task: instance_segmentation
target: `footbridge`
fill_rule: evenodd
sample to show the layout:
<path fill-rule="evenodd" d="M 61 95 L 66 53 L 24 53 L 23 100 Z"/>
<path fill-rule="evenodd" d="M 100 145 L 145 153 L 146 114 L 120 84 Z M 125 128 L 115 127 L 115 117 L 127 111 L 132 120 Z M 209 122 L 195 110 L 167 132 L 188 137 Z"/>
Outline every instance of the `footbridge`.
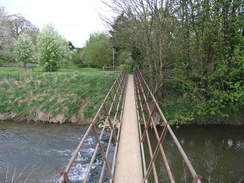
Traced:
<path fill-rule="evenodd" d="M 164 145 L 168 139 L 173 141 L 175 148 L 179 153 L 180 157 L 187 168 L 189 175 L 185 182 L 201 183 L 200 177 L 196 172 L 184 150 L 165 117 L 158 103 L 142 75 L 139 69 L 136 69 L 133 75 L 129 75 L 125 72 L 120 74 L 108 92 L 86 131 L 61 175 L 58 183 L 71 183 L 70 176 L 72 168 L 88 137 L 90 135 L 94 136 L 96 140 L 96 145 L 89 161 L 86 165 L 85 172 L 80 182 L 86 183 L 89 182 L 95 182 L 102 183 L 106 182 L 115 183 L 159 183 L 168 182 L 173 183 L 177 182 L 174 175 L 174 171 L 171 166 L 174 157 L 169 158 L 170 155 Z M 97 177 L 95 181 L 90 179 L 94 172 L 94 165 L 98 156 L 102 160 L 101 165 L 95 173 Z M 182 176 L 184 171 L 182 169 Z"/>

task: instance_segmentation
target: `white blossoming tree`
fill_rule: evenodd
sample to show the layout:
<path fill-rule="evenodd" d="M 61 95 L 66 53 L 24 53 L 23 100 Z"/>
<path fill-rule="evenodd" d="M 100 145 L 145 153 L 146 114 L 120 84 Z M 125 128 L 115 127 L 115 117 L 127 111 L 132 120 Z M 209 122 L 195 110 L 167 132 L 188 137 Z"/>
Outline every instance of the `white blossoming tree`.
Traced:
<path fill-rule="evenodd" d="M 39 64 L 43 67 L 45 71 L 49 72 L 53 72 L 56 71 L 63 65 L 71 58 L 71 52 L 68 45 L 68 42 L 61 36 L 58 33 L 51 25 L 48 25 L 40 32 L 37 43 L 38 56 L 38 60 Z"/>
<path fill-rule="evenodd" d="M 15 57 L 16 55 L 16 61 L 22 64 L 23 64 L 24 67 L 26 67 L 27 63 L 33 63 L 34 61 L 34 46 L 31 40 L 31 37 L 28 35 L 24 33 L 20 35 L 17 40 L 14 47 Z"/>

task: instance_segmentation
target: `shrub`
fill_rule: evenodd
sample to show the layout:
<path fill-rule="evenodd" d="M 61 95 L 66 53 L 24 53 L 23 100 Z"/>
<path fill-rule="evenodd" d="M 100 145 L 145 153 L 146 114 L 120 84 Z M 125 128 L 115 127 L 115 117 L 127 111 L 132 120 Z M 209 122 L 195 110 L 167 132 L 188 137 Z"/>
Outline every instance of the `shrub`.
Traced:
<path fill-rule="evenodd" d="M 121 71 L 124 71 L 131 72 L 131 66 L 126 64 L 122 64 L 117 68 Z"/>

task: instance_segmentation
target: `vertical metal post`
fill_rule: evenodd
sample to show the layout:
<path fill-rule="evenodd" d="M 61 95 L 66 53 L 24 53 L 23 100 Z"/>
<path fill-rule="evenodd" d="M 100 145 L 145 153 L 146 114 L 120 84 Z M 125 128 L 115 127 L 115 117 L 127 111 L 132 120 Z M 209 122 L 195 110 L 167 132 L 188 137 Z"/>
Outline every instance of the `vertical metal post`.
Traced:
<path fill-rule="evenodd" d="M 113 72 L 115 69 L 114 70 L 115 65 L 115 52 L 113 47 Z"/>

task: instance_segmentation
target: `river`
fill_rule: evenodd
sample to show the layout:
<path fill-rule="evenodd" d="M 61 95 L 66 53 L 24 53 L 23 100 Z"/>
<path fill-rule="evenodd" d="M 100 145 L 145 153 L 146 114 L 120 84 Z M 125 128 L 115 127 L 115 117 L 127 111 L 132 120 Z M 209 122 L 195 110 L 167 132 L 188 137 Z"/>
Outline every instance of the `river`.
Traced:
<path fill-rule="evenodd" d="M 8 122 L 0 122 L 0 182 L 33 183 L 51 183 L 56 182 L 59 174 L 67 163 L 86 128 L 80 126 L 68 124 L 61 125 L 49 124 L 18 123 Z M 210 126 L 206 127 L 198 126 L 182 127 L 174 130 L 179 139 L 190 158 L 194 167 L 200 175 L 204 177 L 202 182 L 221 183 L 239 183 L 244 182 L 244 127 L 218 126 Z M 94 149 L 95 141 L 94 136 L 89 136 L 85 143 L 85 147 L 79 155 L 76 163 L 71 172 L 71 179 L 75 182 L 82 179 L 90 156 Z M 171 140 L 167 140 L 165 147 L 173 170 L 176 177 L 177 182 L 191 182 L 187 173 L 184 173 L 186 168 L 179 157 Z M 102 163 L 98 157 L 94 169 Z M 160 171 L 163 179 L 165 173 L 162 168 Z M 93 176 L 96 177 L 96 172 Z"/>
<path fill-rule="evenodd" d="M 174 131 L 190 160 L 197 173 L 203 177 L 202 182 L 205 183 L 244 183 L 244 126 L 235 127 L 233 126 L 219 126 L 209 125 L 207 126 L 191 126 L 176 128 L 174 128 Z M 187 182 L 188 183 L 192 182 L 192 178 L 186 166 L 177 150 L 176 146 L 174 144 L 172 139 L 168 135 L 165 142 L 164 148 L 168 158 L 170 166 L 173 172 L 176 182 L 183 183 Z M 160 177 L 163 182 L 168 182 L 166 177 L 167 177 L 164 167 L 160 166 Z M 158 162 L 162 161 L 162 159 L 158 159 L 156 162 L 159 164 Z M 154 145 L 154 147 L 156 143 L 156 139 Z"/>

